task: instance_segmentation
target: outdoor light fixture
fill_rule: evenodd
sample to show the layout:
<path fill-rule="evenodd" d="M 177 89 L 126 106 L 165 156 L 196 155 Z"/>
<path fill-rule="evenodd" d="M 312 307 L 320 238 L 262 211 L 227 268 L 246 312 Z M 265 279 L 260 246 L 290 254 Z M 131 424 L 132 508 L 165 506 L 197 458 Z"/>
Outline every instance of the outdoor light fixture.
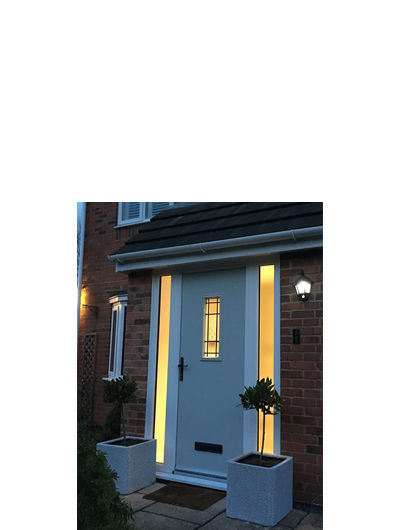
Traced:
<path fill-rule="evenodd" d="M 300 276 L 296 281 L 294 285 L 296 292 L 300 300 L 305 301 L 307 300 L 311 291 L 311 286 L 313 282 L 307 277 L 305 276 L 303 271 L 301 271 L 301 275 Z"/>
<path fill-rule="evenodd" d="M 98 310 L 99 310 L 98 306 L 86 304 L 82 304 L 82 308 L 88 309 L 89 310 L 94 313 L 94 314 L 97 319 L 98 315 Z"/>
<path fill-rule="evenodd" d="M 87 284 L 82 284 L 81 289 L 81 309 L 87 309 L 92 312 L 93 312 L 96 318 L 98 317 L 98 310 L 99 310 L 98 306 L 96 306 L 91 304 L 87 304 L 87 297 L 88 293 Z"/>

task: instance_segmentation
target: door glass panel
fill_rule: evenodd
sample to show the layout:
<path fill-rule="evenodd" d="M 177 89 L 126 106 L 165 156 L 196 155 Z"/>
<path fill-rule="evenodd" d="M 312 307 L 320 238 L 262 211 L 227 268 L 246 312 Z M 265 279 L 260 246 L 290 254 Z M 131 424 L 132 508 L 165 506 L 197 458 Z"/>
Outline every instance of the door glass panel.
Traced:
<path fill-rule="evenodd" d="M 260 283 L 259 318 L 259 379 L 268 377 L 274 381 L 274 265 L 260 266 L 260 275 L 259 279 Z M 273 430 L 274 432 L 274 416 L 268 415 L 265 422 L 265 437 L 264 452 L 269 453 L 273 453 L 274 445 Z M 259 428 L 258 435 L 258 450 L 261 451 L 263 428 L 263 416 L 260 411 L 258 421 Z"/>
<path fill-rule="evenodd" d="M 203 337 L 203 358 L 219 358 L 219 351 L 220 319 L 220 297 L 213 297 L 211 298 L 206 298 L 204 308 Z"/>
<path fill-rule="evenodd" d="M 164 463 L 165 436 L 166 414 L 167 384 L 170 321 L 171 285 L 171 276 L 162 276 L 160 280 L 159 324 L 158 331 L 157 368 L 155 411 L 154 432 L 154 437 L 157 441 L 156 463 Z"/>

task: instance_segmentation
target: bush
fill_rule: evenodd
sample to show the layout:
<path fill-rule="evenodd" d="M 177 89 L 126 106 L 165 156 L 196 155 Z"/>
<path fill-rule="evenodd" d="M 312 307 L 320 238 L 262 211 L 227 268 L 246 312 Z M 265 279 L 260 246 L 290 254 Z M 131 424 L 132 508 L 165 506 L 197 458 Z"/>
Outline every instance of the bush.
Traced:
<path fill-rule="evenodd" d="M 115 481 L 117 474 L 111 470 L 107 463 L 105 455 L 97 451 L 93 435 L 81 424 L 78 428 L 78 530 L 133 530 L 133 512 L 131 507 L 122 500 L 115 487 Z"/>

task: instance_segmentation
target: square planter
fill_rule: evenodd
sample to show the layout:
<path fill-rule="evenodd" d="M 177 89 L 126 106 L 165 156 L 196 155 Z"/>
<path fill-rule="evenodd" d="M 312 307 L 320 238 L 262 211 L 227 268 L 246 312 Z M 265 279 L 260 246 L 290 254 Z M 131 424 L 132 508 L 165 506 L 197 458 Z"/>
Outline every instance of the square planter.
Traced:
<path fill-rule="evenodd" d="M 97 449 L 105 454 L 109 465 L 118 475 L 116 482 L 116 488 L 122 494 L 129 494 L 147 486 L 155 482 L 156 478 L 156 439 L 146 439 L 127 435 L 127 439 L 138 440 L 141 442 L 130 446 L 113 445 L 111 443 L 122 439 L 122 438 L 101 442 L 97 444 Z"/>
<path fill-rule="evenodd" d="M 275 526 L 293 507 L 293 457 L 271 454 L 263 455 L 283 459 L 280 463 L 272 467 L 263 467 L 238 461 L 255 453 L 247 453 L 228 461 L 227 500 L 226 512 L 228 517 L 239 519 L 267 526 Z"/>

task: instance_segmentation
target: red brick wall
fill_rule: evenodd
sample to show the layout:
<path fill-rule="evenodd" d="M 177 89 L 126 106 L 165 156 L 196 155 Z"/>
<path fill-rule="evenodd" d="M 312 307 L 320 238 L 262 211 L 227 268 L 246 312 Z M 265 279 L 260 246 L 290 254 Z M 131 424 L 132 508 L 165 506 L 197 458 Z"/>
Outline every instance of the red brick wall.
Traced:
<path fill-rule="evenodd" d="M 151 292 L 152 284 L 152 271 L 145 271 L 129 274 L 128 302 L 125 335 L 124 366 L 124 373 L 132 377 L 137 382 L 137 402 L 127 405 L 127 431 L 132 434 L 144 436 L 147 379 L 150 326 Z"/>
<path fill-rule="evenodd" d="M 109 292 L 128 289 L 128 275 L 115 272 L 115 265 L 106 257 L 121 247 L 126 239 L 137 233 L 139 225 L 116 229 L 118 203 L 98 203 L 92 202 L 86 204 L 86 218 L 82 284 L 87 286 L 85 291 L 86 303 L 97 307 L 97 316 L 94 311 L 87 308 L 82 308 L 80 314 L 80 320 L 78 346 L 78 390 L 82 374 L 82 352 L 83 338 L 86 333 L 96 333 L 96 356 L 94 398 L 93 423 L 102 425 L 111 406 L 103 402 L 103 383 L 102 378 L 108 375 L 108 371 L 111 307 L 109 303 Z M 128 300 L 126 327 L 130 327 L 132 311 L 131 305 L 134 301 Z M 130 343 L 125 348 L 124 357 L 128 366 L 130 362 Z M 149 316 L 149 302 L 145 305 L 144 300 L 140 308 L 142 314 L 145 306 Z M 128 297 L 132 297 L 135 286 L 131 285 Z M 137 297 L 140 296 L 141 289 L 139 285 Z M 149 285 L 143 279 L 147 290 Z M 137 282 L 143 281 L 140 276 Z"/>
<path fill-rule="evenodd" d="M 294 501 L 309 503 L 322 494 L 322 411 L 322 251 L 313 251 L 284 254 L 281 258 L 281 392 L 283 400 L 281 419 L 281 452 L 294 457 Z M 305 302 L 299 301 L 292 285 L 300 274 L 301 269 L 314 282 L 309 300 Z M 293 344 L 292 329 L 300 329 L 300 345 Z"/>

